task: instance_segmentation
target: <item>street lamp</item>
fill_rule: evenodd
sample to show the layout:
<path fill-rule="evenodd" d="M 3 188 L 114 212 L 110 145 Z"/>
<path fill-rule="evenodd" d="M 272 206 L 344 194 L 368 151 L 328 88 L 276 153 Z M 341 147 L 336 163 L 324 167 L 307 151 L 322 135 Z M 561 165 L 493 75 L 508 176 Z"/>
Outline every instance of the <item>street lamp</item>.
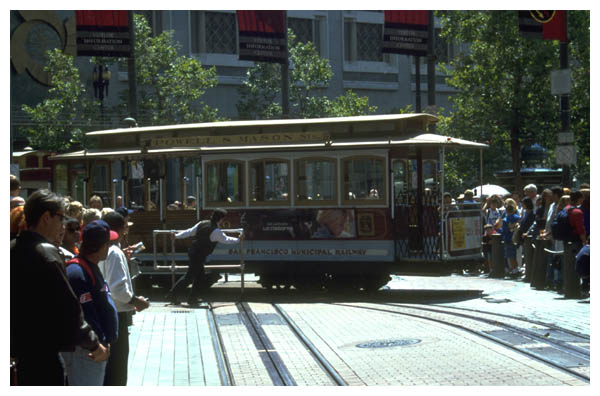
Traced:
<path fill-rule="evenodd" d="M 103 103 L 104 97 L 108 95 L 108 88 L 111 76 L 111 73 L 108 67 L 102 65 L 98 65 L 93 68 L 92 78 L 94 89 L 94 97 L 100 100 L 101 115 L 102 123 L 104 123 L 103 108 Z"/>

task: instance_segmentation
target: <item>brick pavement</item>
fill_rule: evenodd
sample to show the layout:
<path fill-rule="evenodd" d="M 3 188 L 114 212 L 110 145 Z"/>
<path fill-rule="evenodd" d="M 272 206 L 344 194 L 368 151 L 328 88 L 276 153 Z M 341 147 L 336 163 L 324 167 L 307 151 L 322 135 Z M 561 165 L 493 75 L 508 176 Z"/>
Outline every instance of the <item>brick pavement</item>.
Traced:
<path fill-rule="evenodd" d="M 319 349 L 336 368 L 343 367 L 342 377 L 348 375 L 354 380 L 350 384 L 363 385 L 561 385 L 583 383 L 560 371 L 535 361 L 492 342 L 445 325 L 420 319 L 415 319 L 373 311 L 365 311 L 357 308 L 322 305 L 317 309 L 312 305 L 283 305 L 293 319 L 309 337 L 317 337 L 321 339 Z M 417 344 L 401 347 L 365 349 L 356 346 L 369 341 L 394 339 L 407 340 L 421 340 Z"/>
<path fill-rule="evenodd" d="M 134 326 L 130 327 L 130 349 L 128 385 L 170 386 L 175 385 L 203 385 L 214 386 L 221 385 L 213 346 L 208 325 L 206 310 L 187 310 L 171 308 L 164 308 L 164 303 L 154 304 L 147 311 L 134 315 Z"/>
<path fill-rule="evenodd" d="M 497 279 L 474 276 L 453 275 L 441 277 L 407 276 L 394 276 L 391 282 L 386 286 L 392 289 L 401 289 L 405 290 L 416 289 L 441 290 L 468 289 L 483 290 L 484 296 L 480 299 L 472 299 L 458 302 L 444 303 L 442 305 L 481 310 L 518 316 L 556 325 L 586 335 L 590 336 L 590 304 L 581 302 L 582 300 L 568 299 L 554 291 L 540 291 L 531 288 L 528 283 L 519 280 Z"/>
<path fill-rule="evenodd" d="M 443 325 L 421 320 L 345 307 L 311 303 L 281 305 L 349 385 L 553 385 L 582 384 L 578 380 L 548 366 L 531 360 L 494 343 Z M 150 309 L 134 316 L 134 325 L 131 330 L 130 372 L 128 385 L 221 385 L 205 308 L 193 310 L 166 306 L 159 302 L 153 302 Z M 554 292 L 533 290 L 524 282 L 452 275 L 439 277 L 395 276 L 388 285 L 389 289 L 417 290 L 454 290 L 475 289 L 484 291 L 484 297 L 440 304 L 446 306 L 509 314 L 553 324 L 584 334 L 590 334 L 590 305 L 566 299 Z M 250 338 L 234 303 L 218 304 L 215 311 L 236 385 L 272 385 L 272 381 L 265 369 L 260 351 Z M 269 304 L 250 303 L 252 310 L 257 314 L 264 330 L 298 385 L 328 385 L 330 381 L 287 327 L 277 321 L 263 320 L 273 317 L 274 311 Z M 357 348 L 356 344 L 388 339 L 420 339 L 419 343 L 412 346 L 373 349 Z"/>

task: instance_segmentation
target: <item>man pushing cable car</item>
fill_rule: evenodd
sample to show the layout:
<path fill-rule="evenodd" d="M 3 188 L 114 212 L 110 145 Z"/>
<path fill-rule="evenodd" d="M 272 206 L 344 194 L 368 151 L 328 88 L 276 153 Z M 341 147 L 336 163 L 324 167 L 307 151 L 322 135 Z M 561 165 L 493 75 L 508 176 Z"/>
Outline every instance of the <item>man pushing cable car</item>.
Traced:
<path fill-rule="evenodd" d="M 184 290 L 192 283 L 192 288 L 187 298 L 188 304 L 192 306 L 197 305 L 200 293 L 208 288 L 210 284 L 205 273 L 204 268 L 205 260 L 213 251 L 218 243 L 230 244 L 234 244 L 239 242 L 243 235 L 240 238 L 228 236 L 221 230 L 227 211 L 223 209 L 215 209 L 211 216 L 211 220 L 204 220 L 199 222 L 189 229 L 176 233 L 171 233 L 171 239 L 177 239 L 194 238 L 192 245 L 188 250 L 189 264 L 186 274 L 177 281 L 165 298 L 172 304 L 179 304 Z M 220 275 L 216 275 L 217 279 Z"/>

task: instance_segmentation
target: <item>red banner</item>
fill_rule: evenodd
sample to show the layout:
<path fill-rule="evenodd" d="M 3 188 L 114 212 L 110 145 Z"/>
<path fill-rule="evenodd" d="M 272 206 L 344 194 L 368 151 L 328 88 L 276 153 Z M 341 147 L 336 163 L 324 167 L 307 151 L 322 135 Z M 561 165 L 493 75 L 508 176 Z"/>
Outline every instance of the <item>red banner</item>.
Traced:
<path fill-rule="evenodd" d="M 384 11 L 384 16 L 385 20 L 384 27 L 383 53 L 394 53 L 419 56 L 427 56 L 429 11 Z"/>
<path fill-rule="evenodd" d="M 237 11 L 238 23 L 240 32 L 263 33 L 274 33 L 285 34 L 286 11 Z"/>
<path fill-rule="evenodd" d="M 78 27 L 128 27 L 128 11 L 124 11 L 120 10 L 116 11 L 111 11 L 101 10 L 99 11 L 75 11 L 76 19 L 76 23 Z"/>
<path fill-rule="evenodd" d="M 104 10 L 96 10 L 92 11 L 75 11 L 76 21 L 77 43 L 77 56 L 129 57 L 131 52 L 130 37 L 128 19 L 128 10 L 123 10 L 110 11 Z"/>
<path fill-rule="evenodd" d="M 280 63 L 287 62 L 287 43 L 286 20 L 286 11 L 237 11 L 238 24 L 239 28 L 239 60 L 245 60 L 258 61 Z"/>
<path fill-rule="evenodd" d="M 427 26 L 429 21 L 428 18 L 428 10 L 410 11 L 400 11 L 394 10 L 390 11 L 384 11 L 385 21 L 387 23 L 403 24 L 414 25 L 422 25 Z"/>
<path fill-rule="evenodd" d="M 567 42 L 566 15 L 566 10 L 557 10 L 551 20 L 543 24 L 543 38 L 547 40 L 559 40 L 562 42 Z"/>
<path fill-rule="evenodd" d="M 567 42 L 566 15 L 566 11 L 562 10 L 534 10 L 530 11 L 519 11 L 518 14 L 519 29 L 522 36 L 526 38 L 535 38 L 549 40 L 559 40 L 562 42 Z"/>

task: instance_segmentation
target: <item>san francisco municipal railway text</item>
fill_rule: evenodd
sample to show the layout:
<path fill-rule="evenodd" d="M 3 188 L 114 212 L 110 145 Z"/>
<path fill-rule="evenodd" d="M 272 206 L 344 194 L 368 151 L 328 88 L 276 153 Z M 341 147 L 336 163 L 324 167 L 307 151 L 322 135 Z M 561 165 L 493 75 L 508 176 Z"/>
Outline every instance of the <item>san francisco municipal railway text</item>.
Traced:
<path fill-rule="evenodd" d="M 272 249 L 266 248 L 264 249 L 245 249 L 243 254 L 247 256 L 260 255 L 284 256 L 291 255 L 316 256 L 354 256 L 359 255 L 363 256 L 367 254 L 367 249 L 320 249 L 316 248 L 296 249 L 278 249 L 276 248 Z M 239 255 L 239 249 L 229 249 L 228 253 L 231 255 Z"/>

